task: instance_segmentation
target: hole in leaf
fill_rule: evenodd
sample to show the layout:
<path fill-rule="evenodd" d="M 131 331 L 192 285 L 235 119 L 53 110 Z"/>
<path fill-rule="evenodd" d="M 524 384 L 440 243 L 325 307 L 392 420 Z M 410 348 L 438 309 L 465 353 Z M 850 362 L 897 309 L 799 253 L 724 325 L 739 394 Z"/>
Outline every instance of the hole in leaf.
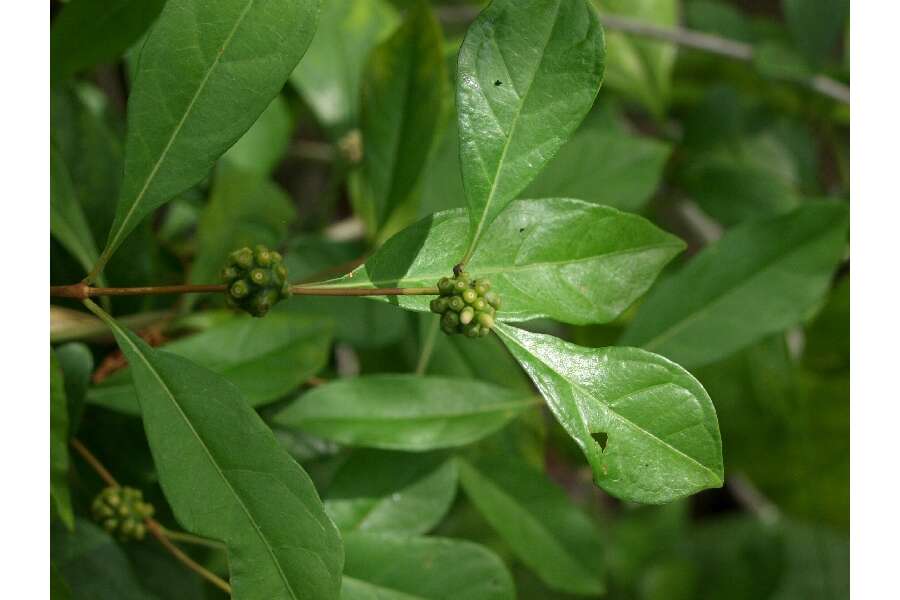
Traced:
<path fill-rule="evenodd" d="M 502 81 L 498 80 L 495 80 L 494 85 L 496 86 L 500 86 L 502 85 Z"/>
<path fill-rule="evenodd" d="M 596 432 L 591 434 L 592 438 L 597 442 L 603 452 L 606 450 L 608 442 L 608 434 L 605 432 Z"/>
<path fill-rule="evenodd" d="M 519 233 L 521 233 L 525 231 L 525 228 L 524 227 L 519 229 Z"/>

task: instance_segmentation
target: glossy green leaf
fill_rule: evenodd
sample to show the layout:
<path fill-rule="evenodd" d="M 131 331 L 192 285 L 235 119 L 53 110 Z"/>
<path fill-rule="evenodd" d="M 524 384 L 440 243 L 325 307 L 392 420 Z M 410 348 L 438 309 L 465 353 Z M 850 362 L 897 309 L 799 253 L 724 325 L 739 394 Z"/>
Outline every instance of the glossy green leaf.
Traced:
<path fill-rule="evenodd" d="M 224 542 L 228 549 L 230 580 L 234 599 L 338 598 L 344 557 L 338 530 L 326 515 L 312 482 L 302 468 L 280 447 L 271 432 L 242 397 L 239 390 L 222 377 L 174 354 L 153 349 L 96 307 L 92 306 L 113 332 L 129 364 L 140 404 L 145 429 L 163 491 L 179 523 L 188 531 Z"/>
<path fill-rule="evenodd" d="M 166 0 L 79 0 L 67 4 L 53 22 L 50 39 L 51 49 L 51 81 L 55 83 L 64 80 L 81 70 L 99 63 L 114 62 L 144 33 L 158 16 Z"/>
<path fill-rule="evenodd" d="M 470 227 L 465 253 L 467 259 L 498 214 L 520 193 L 562 146 L 590 109 L 599 90 L 604 70 L 604 36 L 594 11 L 584 0 L 493 0 L 469 28 L 458 57 L 457 94 L 461 166 L 469 211 Z"/>
<path fill-rule="evenodd" d="M 51 188 L 50 199 L 50 232 L 60 243 L 78 262 L 86 271 L 90 271 L 98 256 L 98 251 L 90 229 L 81 206 L 75 195 L 72 183 L 62 155 L 53 144 L 51 144 L 50 179 Z"/>
<path fill-rule="evenodd" d="M 595 595 L 604 593 L 602 540 L 595 524 L 573 504 L 566 492 L 555 485 L 542 473 L 517 460 L 487 460 L 474 463 L 460 459 L 459 463 L 461 484 L 466 494 L 483 516 L 508 544 L 516 556 L 553 589 L 574 594 Z"/>
<path fill-rule="evenodd" d="M 455 462 L 442 454 L 432 453 L 412 454 L 375 450 L 356 450 L 339 469 L 324 495 L 325 507 L 329 515 L 342 531 L 425 533 L 437 525 L 447 512 L 456 495 L 457 471 Z"/>
<path fill-rule="evenodd" d="M 292 117 L 287 101 L 281 95 L 277 95 L 245 134 L 223 155 L 222 159 L 241 170 L 265 176 L 272 172 L 283 157 L 290 143 L 293 126 Z"/>
<path fill-rule="evenodd" d="M 447 80 L 441 29 L 426 0 L 415 0 L 408 11 L 403 24 L 391 37 L 373 50 L 362 77 L 361 92 L 361 127 L 364 146 L 362 169 L 362 199 L 364 215 L 372 230 L 377 230 L 399 209 L 415 199 L 413 195 L 430 152 L 440 131 Z"/>
<path fill-rule="evenodd" d="M 827 63 L 843 33 L 850 14 L 850 0 L 782 0 L 785 19 L 797 45 L 811 63 L 817 65 Z"/>
<path fill-rule="evenodd" d="M 50 553 L 53 564 L 62 580 L 69 586 L 71 600 L 158 600 L 155 596 L 146 591 L 140 584 L 132 566 L 120 545 L 102 529 L 88 520 L 76 518 L 74 532 L 69 532 L 57 525 L 51 527 Z"/>
<path fill-rule="evenodd" d="M 63 372 L 54 353 L 51 349 L 50 358 L 50 493 L 55 513 L 70 530 L 74 527 L 74 518 L 68 481 L 69 461 L 68 443 L 69 435 L 69 420 Z"/>
<path fill-rule="evenodd" d="M 303 55 L 315 31 L 320 0 L 172 0 L 167 3 L 141 51 L 137 74 L 128 104 L 128 133 L 126 141 L 124 175 L 115 219 L 103 255 L 109 257 L 146 215 L 205 177 L 215 160 L 247 131 L 268 106 Z"/>
<path fill-rule="evenodd" d="M 282 244 L 290 225 L 297 216 L 291 198 L 277 185 L 262 176 L 229 166 L 217 170 L 209 203 L 202 212 L 197 232 L 197 254 L 190 271 L 189 282 L 197 284 L 219 283 L 221 271 L 230 253 L 237 248 L 261 244 L 274 248 Z"/>
<path fill-rule="evenodd" d="M 223 377 L 236 386 L 248 406 L 256 407 L 276 400 L 294 390 L 324 367 L 328 360 L 332 333 L 330 323 L 298 314 L 270 314 L 264 320 L 243 316 L 210 328 L 201 333 L 171 342 L 162 348 L 167 352 L 182 357 Z M 130 370 L 126 369 L 116 373 L 101 384 L 92 388 L 88 394 L 88 402 L 128 414 L 140 414 L 139 397 L 132 384 Z"/>
<path fill-rule="evenodd" d="M 675 45 L 651 40 L 620 32 L 610 32 L 606 38 L 608 59 L 606 79 L 607 85 L 633 100 L 642 104 L 658 119 L 665 113 L 671 92 L 672 75 L 677 51 Z M 679 0 L 593 0 L 601 15 L 605 12 L 667 28 L 678 26 Z"/>
<path fill-rule="evenodd" d="M 512 600 L 515 596 L 513 581 L 502 561 L 486 548 L 470 542 L 432 537 L 411 537 L 394 534 L 358 532 L 345 535 L 346 563 L 341 596 L 343 600 L 441 600 L 449 598 L 464 598 L 468 600 Z"/>
<path fill-rule="evenodd" d="M 538 387 L 558 421 L 580 447 L 592 468 L 595 482 L 608 492 L 623 499 L 646 503 L 665 503 L 707 488 L 721 486 L 723 481 L 722 445 L 714 406 L 703 387 L 685 370 L 663 357 L 635 348 L 619 347 L 594 349 L 580 347 L 545 334 L 538 334 L 501 324 L 496 329 L 507 346 Z"/>
<path fill-rule="evenodd" d="M 409 375 L 377 375 L 335 381 L 318 387 L 298 398 L 274 415 L 274 422 L 285 427 L 294 428 L 347 445 L 410 451 L 421 451 L 459 446 L 474 442 L 498 430 L 518 414 L 535 405 L 535 397 L 481 382 Z"/>
<path fill-rule="evenodd" d="M 625 131 L 606 120 L 589 118 L 560 150 L 558 154 L 521 195 L 530 198 L 553 197 L 570 197 L 627 211 L 636 211 L 642 208 L 659 186 L 670 151 L 669 145 L 651 138 L 639 136 Z"/>
<path fill-rule="evenodd" d="M 304 58 L 291 75 L 290 80 L 310 106 L 320 122 L 328 131 L 333 139 L 337 139 L 358 124 L 360 86 L 359 81 L 370 50 L 395 27 L 398 20 L 396 11 L 387 0 L 331 0 L 324 4 L 317 32 Z"/>
<path fill-rule="evenodd" d="M 515 201 L 494 221 L 466 269 L 474 276 L 488 278 L 504 302 L 497 318 L 504 321 L 518 321 L 546 317 L 573 324 L 599 323 L 614 319 L 646 291 L 662 268 L 684 248 L 683 243 L 641 217 L 568 198 Z M 452 267 L 463 249 L 468 222 L 464 210 L 441 212 L 416 223 L 389 240 L 362 266 L 345 277 L 325 283 L 326 287 L 370 286 L 375 287 L 433 287 L 441 277 L 452 274 Z M 402 296 L 387 300 L 409 310 L 426 311 L 430 298 L 426 296 Z"/>
<path fill-rule="evenodd" d="M 787 214 L 760 221 L 749 222 L 728 232 L 723 238 L 693 258 L 685 268 L 656 287 L 650 294 L 621 340 L 621 344 L 637 346 L 662 354 L 682 364 L 693 367 L 713 362 L 768 335 L 798 323 L 822 300 L 838 263 L 846 254 L 849 216 L 847 206 L 836 203 L 812 203 Z"/>

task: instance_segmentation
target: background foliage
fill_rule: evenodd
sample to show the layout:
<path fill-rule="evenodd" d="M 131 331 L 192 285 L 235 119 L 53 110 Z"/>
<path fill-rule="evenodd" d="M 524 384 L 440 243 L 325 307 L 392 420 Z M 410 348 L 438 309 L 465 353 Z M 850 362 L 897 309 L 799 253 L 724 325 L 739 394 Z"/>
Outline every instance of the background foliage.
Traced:
<path fill-rule="evenodd" d="M 143 489 L 161 523 L 221 541 L 228 549 L 182 546 L 198 563 L 232 582 L 235 598 L 315 597 L 462 598 L 843 598 L 848 596 L 849 462 L 849 106 L 805 85 L 816 73 L 849 82 L 848 0 L 595 0 L 599 16 L 688 29 L 750 45 L 752 60 L 738 61 L 607 26 L 604 43 L 585 3 L 529 0 L 495 28 L 498 0 L 471 29 L 483 3 L 412 0 L 325 0 L 320 2 L 222 0 L 74 0 L 51 3 L 51 285 L 77 283 L 99 260 L 108 262 L 98 284 L 214 283 L 230 249 L 259 242 L 282 250 L 293 281 L 330 279 L 328 286 L 432 286 L 469 249 L 473 273 L 489 275 L 503 296 L 506 323 L 482 341 L 439 334 L 425 298 L 291 298 L 261 321 L 234 315 L 213 295 L 117 297 L 102 306 L 117 319 L 107 325 L 74 300 L 54 299 L 51 308 L 51 580 L 54 598 L 175 599 L 224 597 L 152 541 L 124 544 L 90 521 L 90 501 L 104 484 L 67 443 L 77 435 L 123 483 Z M 673 440 L 689 427 L 688 456 L 655 437 L 662 430 Z M 639 393 L 642 405 L 598 410 Z M 502 131 L 503 147 L 478 132 Z M 560 77 L 571 64 L 583 65 L 575 77 Z"/>

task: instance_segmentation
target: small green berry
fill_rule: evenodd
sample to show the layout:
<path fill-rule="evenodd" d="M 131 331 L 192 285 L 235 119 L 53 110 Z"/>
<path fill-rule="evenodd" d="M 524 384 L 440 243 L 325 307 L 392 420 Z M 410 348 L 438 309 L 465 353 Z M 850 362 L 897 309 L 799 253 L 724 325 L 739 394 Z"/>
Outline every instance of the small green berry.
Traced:
<path fill-rule="evenodd" d="M 493 327 L 494 323 L 494 318 L 489 314 L 485 312 L 479 312 L 477 315 L 477 322 L 483 327 L 489 329 Z"/>
<path fill-rule="evenodd" d="M 484 299 L 479 297 L 471 304 L 473 308 L 477 311 L 484 311 L 488 306 Z"/>
<path fill-rule="evenodd" d="M 496 292 L 492 291 L 488 291 L 484 296 L 485 301 L 492 305 L 495 309 L 499 309 L 501 304 L 500 297 Z"/>
<path fill-rule="evenodd" d="M 439 290 L 442 295 L 448 295 L 453 292 L 455 288 L 454 281 L 447 277 L 442 277 L 438 282 L 437 286 Z"/>
<path fill-rule="evenodd" d="M 231 285 L 230 292 L 231 297 L 238 299 L 246 297 L 249 293 L 250 289 L 246 281 L 242 280 L 238 280 Z"/>
<path fill-rule="evenodd" d="M 459 296 L 452 296 L 448 302 L 448 307 L 454 311 L 459 312 L 465 307 L 465 303 L 463 299 Z"/>
<path fill-rule="evenodd" d="M 491 330 L 490 328 L 482 326 L 480 330 L 479 335 L 481 337 L 485 337 L 490 334 Z"/>
<path fill-rule="evenodd" d="M 443 314 L 441 321 L 442 325 L 444 325 L 450 328 L 455 328 L 459 325 L 460 321 L 460 317 L 456 312 L 448 311 Z"/>
<path fill-rule="evenodd" d="M 468 304 L 472 304 L 478 299 L 478 295 L 474 289 L 468 288 L 462 292 L 462 297 L 464 301 Z"/>
<path fill-rule="evenodd" d="M 152 505 L 143 501 L 142 491 L 134 488 L 111 486 L 101 491 L 95 498 L 91 505 L 91 511 L 94 518 L 107 531 L 123 540 L 134 539 L 142 539 L 147 531 L 143 521 L 154 513 Z"/>
<path fill-rule="evenodd" d="M 268 271 L 264 269 L 260 268 L 256 268 L 250 271 L 250 279 L 255 285 L 260 286 L 264 286 L 269 283 L 270 279 L 270 275 Z"/>
<path fill-rule="evenodd" d="M 459 319 L 461 324 L 466 325 L 473 321 L 475 314 L 474 309 L 470 306 L 466 306 L 459 314 Z"/>
<path fill-rule="evenodd" d="M 254 256 L 252 251 L 248 248 L 242 248 L 231 253 L 231 259 L 236 266 L 244 269 L 248 269 L 252 267 L 254 263 Z"/>
<path fill-rule="evenodd" d="M 491 289 L 491 285 L 489 281 L 484 279 L 474 281 L 474 288 L 479 296 L 483 296 Z"/>
<path fill-rule="evenodd" d="M 471 338 L 478 337 L 480 333 L 481 327 L 477 323 L 473 322 L 465 326 L 464 331 L 464 336 Z"/>
<path fill-rule="evenodd" d="M 261 245 L 258 245 L 255 250 L 254 255 L 255 261 L 258 266 L 263 267 L 268 267 L 272 265 L 273 259 L 270 251 L 265 247 Z"/>

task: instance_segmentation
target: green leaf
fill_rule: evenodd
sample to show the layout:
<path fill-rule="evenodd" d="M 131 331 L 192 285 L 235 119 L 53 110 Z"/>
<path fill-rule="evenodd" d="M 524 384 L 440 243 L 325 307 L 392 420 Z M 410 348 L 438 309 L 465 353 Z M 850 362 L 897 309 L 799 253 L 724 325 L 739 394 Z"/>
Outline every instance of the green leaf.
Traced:
<path fill-rule="evenodd" d="M 415 200 L 414 192 L 442 124 L 443 104 L 446 95 L 447 77 L 441 29 L 427 1 L 416 0 L 409 9 L 403 24 L 389 39 L 374 49 L 364 71 L 361 89 L 362 96 L 361 123 L 364 151 L 362 167 L 362 201 L 364 217 L 373 232 L 381 228 L 395 212 Z"/>
<path fill-rule="evenodd" d="M 781 0 L 786 21 L 797 45 L 811 64 L 818 65 L 827 63 L 843 33 L 850 14 L 850 0 Z"/>
<path fill-rule="evenodd" d="M 390 3 L 383 0 L 330 0 L 323 7 L 318 30 L 303 60 L 292 73 L 290 81 L 310 106 L 320 122 L 328 131 L 333 139 L 338 139 L 357 124 L 358 118 L 360 87 L 359 82 L 364 65 L 371 49 L 394 28 L 398 20 L 396 11 Z"/>
<path fill-rule="evenodd" d="M 77 72 L 100 63 L 109 63 L 117 61 L 123 52 L 131 46 L 149 27 L 158 16 L 166 0 L 79 0 L 67 4 L 54 21 L 51 30 L 51 82 L 55 83 L 67 79 Z"/>
<path fill-rule="evenodd" d="M 606 79 L 607 85 L 631 99 L 644 105 L 654 117 L 661 118 L 665 113 L 671 92 L 672 75 L 677 51 L 674 44 L 648 40 L 624 33 L 610 32 L 606 39 L 608 60 Z M 593 0 L 602 15 L 604 12 L 667 28 L 678 27 L 679 0 Z"/>
<path fill-rule="evenodd" d="M 456 494 L 457 471 L 455 462 L 442 454 L 434 453 L 412 454 L 375 450 L 356 450 L 339 469 L 324 496 L 326 511 L 342 531 L 425 533 L 438 524 L 450 508 Z"/>
<path fill-rule="evenodd" d="M 425 346 L 431 341 L 432 346 L 431 355 L 425 370 L 425 374 L 456 378 L 465 378 L 477 380 L 520 391 L 527 392 L 532 389 L 531 383 L 495 335 L 475 342 L 462 336 L 447 336 L 440 331 L 438 320 L 430 314 L 419 314 L 420 356 L 425 350 Z"/>
<path fill-rule="evenodd" d="M 262 3 L 251 0 L 175 0 L 167 3 L 143 47 L 128 105 L 128 134 L 126 139 L 124 175 L 116 215 L 102 258 L 107 259 L 145 216 L 205 177 L 215 160 L 247 131 L 268 106 L 303 55 L 315 31 L 320 0 L 272 0 Z"/>
<path fill-rule="evenodd" d="M 265 176 L 271 173 L 282 159 L 290 143 L 293 126 L 292 116 L 287 102 L 281 95 L 277 95 L 245 134 L 223 155 L 222 159 L 241 170 Z"/>
<path fill-rule="evenodd" d="M 597 595 L 605 592 L 601 574 L 603 567 L 603 551 L 599 532 L 593 522 L 573 504 L 564 491 L 548 480 L 546 476 L 517 460 L 487 460 L 474 463 L 460 459 L 459 464 L 461 484 L 467 495 L 479 511 L 508 544 L 516 556 L 531 569 L 550 587 L 556 590 L 574 594 Z"/>
<path fill-rule="evenodd" d="M 274 415 L 274 422 L 282 426 L 297 429 L 348 445 L 409 451 L 421 451 L 465 445 L 478 440 L 500 429 L 519 413 L 536 404 L 530 395 L 475 381 L 405 375 L 376 375 L 334 381 L 316 388 L 298 398 Z"/>
<path fill-rule="evenodd" d="M 479 545 L 463 541 L 429 537 L 411 537 L 394 534 L 358 532 L 345 535 L 346 561 L 342 593 L 342 600 L 440 600 L 448 598 L 464 598 L 468 600 L 512 600 L 515 596 L 514 585 L 511 577 L 503 563 L 496 555 Z"/>
<path fill-rule="evenodd" d="M 684 248 L 683 243 L 641 217 L 620 212 L 614 209 L 571 199 L 543 199 L 515 201 L 494 221 L 466 269 L 475 276 L 488 278 L 504 302 L 497 318 L 504 321 L 520 321 L 544 317 L 574 324 L 607 322 L 617 317 L 648 289 L 661 269 Z M 440 278 L 451 274 L 453 265 L 463 248 L 468 223 L 464 210 L 455 210 L 435 214 L 409 227 L 389 240 L 363 265 L 344 277 L 325 283 L 324 287 L 370 286 L 375 287 L 433 287 Z M 428 311 L 428 296 L 401 296 L 384 300 L 409 310 Z"/>
<path fill-rule="evenodd" d="M 69 600 L 73 597 L 71 591 L 68 585 L 53 562 L 50 563 L 50 597 L 54 600 Z"/>
<path fill-rule="evenodd" d="M 590 109 L 599 90 L 604 70 L 604 36 L 594 11 L 584 0 L 493 0 L 469 28 L 458 57 L 457 98 L 462 172 L 471 223 L 463 262 L 467 261 L 494 219 L 534 178 L 565 142 Z"/>
<path fill-rule="evenodd" d="M 283 242 L 289 227 L 297 216 L 291 199 L 278 185 L 259 175 L 232 167 L 217 168 L 209 203 L 203 210 L 197 232 L 197 254 L 190 271 L 189 280 L 195 284 L 219 283 L 221 271 L 230 253 L 237 248 L 260 244 L 275 248 Z"/>
<path fill-rule="evenodd" d="M 68 474 L 70 461 L 68 452 L 69 422 L 64 377 L 55 353 L 51 350 L 50 359 L 50 492 L 54 510 L 64 524 L 71 530 L 74 526 L 74 518 L 68 481 Z"/>
<path fill-rule="evenodd" d="M 692 368 L 716 361 L 772 333 L 783 330 L 801 321 L 822 299 L 832 278 L 834 270 L 846 254 L 849 216 L 846 205 L 825 202 L 806 205 L 788 214 L 745 224 L 728 232 L 723 238 L 694 257 L 686 267 L 656 287 L 650 294 L 621 340 L 622 344 L 644 347 Z"/>
<path fill-rule="evenodd" d="M 806 329 L 805 334 L 806 342 L 804 346 L 803 362 L 808 368 L 823 372 L 848 371 L 850 366 L 850 278 L 847 274 L 835 284 L 825 305 Z"/>
<path fill-rule="evenodd" d="M 706 213 L 725 226 L 732 226 L 753 218 L 788 212 L 799 204 L 798 198 L 788 183 L 767 170 L 747 161 L 728 157 L 707 156 L 691 162 L 684 175 L 684 188 Z"/>
<path fill-rule="evenodd" d="M 643 207 L 658 187 L 671 150 L 669 145 L 653 139 L 629 133 L 607 121 L 589 117 L 584 124 L 560 150 L 558 154 L 521 195 L 530 198 L 553 197 L 570 197 L 627 211 L 637 211 Z"/>
<path fill-rule="evenodd" d="M 116 197 L 120 187 L 122 164 L 122 141 L 108 121 L 104 107 L 98 108 L 90 99 L 102 93 L 99 89 L 81 82 L 77 87 L 73 85 L 51 89 L 51 138 L 59 151 L 69 172 L 75 194 L 81 205 L 95 241 L 106 239 L 114 216 Z"/>
<path fill-rule="evenodd" d="M 189 531 L 227 544 L 234 599 L 311 598 L 338 598 L 344 554 L 337 529 L 327 516 L 311 481 L 303 469 L 280 447 L 271 432 L 242 397 L 238 389 L 217 374 L 168 352 L 154 350 L 91 303 L 90 308 L 108 324 L 129 363 L 141 408 L 146 433 L 163 490 L 178 522 Z"/>
<path fill-rule="evenodd" d="M 94 364 L 93 357 L 89 348 L 81 343 L 69 343 L 57 347 L 53 350 L 63 374 L 67 410 L 70 435 L 74 435 L 80 422 L 83 406 Z"/>
<path fill-rule="evenodd" d="M 90 271 L 98 256 L 98 251 L 90 229 L 81 206 L 76 197 L 70 177 L 62 156 L 55 145 L 51 143 L 50 151 L 51 161 L 50 227 L 51 233 L 86 271 Z"/>
<path fill-rule="evenodd" d="M 62 581 L 69 585 L 71 600 L 156 600 L 155 596 L 147 592 L 140 584 L 137 577 L 122 548 L 103 529 L 84 519 L 76 518 L 74 531 L 70 532 L 57 525 L 51 525 L 51 559 Z"/>
<path fill-rule="evenodd" d="M 236 386 L 248 406 L 260 406 L 278 399 L 292 391 L 327 365 L 332 336 L 330 323 L 298 314 L 274 313 L 262 320 L 246 316 L 236 318 L 198 334 L 169 343 L 162 348 L 166 352 L 182 357 L 223 377 Z M 137 394 L 131 382 L 130 368 L 115 374 L 88 392 L 88 402 L 128 414 L 140 414 Z"/>
<path fill-rule="evenodd" d="M 618 347 L 593 349 L 580 347 L 547 335 L 533 333 L 500 324 L 495 329 L 539 389 L 559 422 L 579 446 L 590 464 L 596 484 L 617 497 L 642 503 L 665 503 L 710 487 L 721 487 L 723 480 L 722 446 L 714 407 L 704 388 L 685 370 L 663 357 L 635 348 Z"/>

